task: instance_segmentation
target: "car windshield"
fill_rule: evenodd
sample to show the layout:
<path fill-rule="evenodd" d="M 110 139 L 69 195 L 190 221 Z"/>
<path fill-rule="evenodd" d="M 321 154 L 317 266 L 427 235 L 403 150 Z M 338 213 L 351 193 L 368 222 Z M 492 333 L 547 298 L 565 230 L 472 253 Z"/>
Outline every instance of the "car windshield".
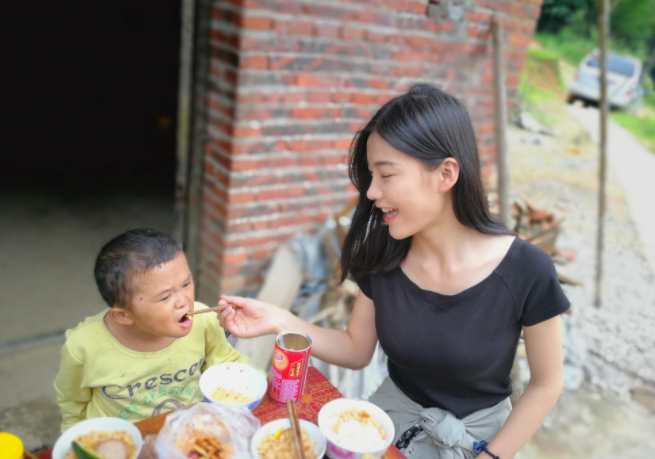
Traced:
<path fill-rule="evenodd" d="M 634 75 L 635 69 L 635 64 L 631 61 L 616 55 L 609 55 L 608 62 L 608 67 L 610 72 L 620 74 L 629 77 Z M 599 60 L 597 56 L 593 56 L 588 60 L 587 65 L 594 68 L 599 68 Z"/>

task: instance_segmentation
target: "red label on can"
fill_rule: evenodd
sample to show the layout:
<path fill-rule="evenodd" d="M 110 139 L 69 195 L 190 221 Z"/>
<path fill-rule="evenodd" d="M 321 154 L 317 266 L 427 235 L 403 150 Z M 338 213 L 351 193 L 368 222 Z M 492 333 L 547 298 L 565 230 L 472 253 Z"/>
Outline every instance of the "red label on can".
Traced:
<path fill-rule="evenodd" d="M 271 383 L 269 389 L 269 396 L 274 403 L 284 405 L 288 399 L 292 399 L 299 403 L 303 394 L 311 348 L 311 341 L 307 335 L 296 333 L 307 338 L 308 345 L 306 349 L 298 350 L 287 349 L 280 345 L 278 338 L 276 341 L 272 364 Z M 293 332 L 284 332 L 277 337 L 283 334 L 295 333 Z"/>

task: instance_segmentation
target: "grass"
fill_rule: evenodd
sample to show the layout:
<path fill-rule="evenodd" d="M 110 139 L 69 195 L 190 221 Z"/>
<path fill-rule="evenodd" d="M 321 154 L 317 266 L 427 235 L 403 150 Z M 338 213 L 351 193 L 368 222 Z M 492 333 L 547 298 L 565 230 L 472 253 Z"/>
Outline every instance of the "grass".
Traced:
<path fill-rule="evenodd" d="M 575 31 L 569 28 L 564 28 L 560 33 L 556 35 L 545 33 L 536 33 L 534 37 L 544 50 L 551 55 L 577 67 L 584 57 L 592 50 L 598 48 L 598 41 L 592 38 L 588 38 L 582 37 Z M 639 58 L 643 61 L 647 59 L 642 50 L 635 51 L 618 42 L 610 40 L 610 51 L 620 54 L 627 54 Z"/>
<path fill-rule="evenodd" d="M 549 50 L 541 48 L 528 48 L 528 55 L 525 60 L 518 89 L 522 105 L 526 106 L 533 115 L 541 122 L 551 126 L 557 124 L 558 118 L 556 108 L 561 106 L 565 96 L 566 89 L 560 73 L 558 56 Z"/>
<path fill-rule="evenodd" d="M 554 35 L 543 33 L 539 33 L 535 34 L 535 39 L 543 48 L 556 57 L 569 63 L 569 64 L 577 66 L 588 53 L 596 47 L 596 43 L 589 39 L 579 37 L 565 29 L 560 35 Z"/>
<path fill-rule="evenodd" d="M 627 129 L 637 137 L 645 147 L 655 154 L 655 92 L 644 97 L 643 107 L 634 113 L 614 112 L 611 115 L 611 119 Z"/>

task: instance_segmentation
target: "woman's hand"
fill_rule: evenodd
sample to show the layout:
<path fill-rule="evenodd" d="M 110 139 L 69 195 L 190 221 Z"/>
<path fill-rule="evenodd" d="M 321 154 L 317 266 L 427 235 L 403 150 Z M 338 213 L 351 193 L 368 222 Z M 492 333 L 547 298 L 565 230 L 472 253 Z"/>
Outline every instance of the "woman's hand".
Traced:
<path fill-rule="evenodd" d="M 220 325 L 227 330 L 233 335 L 240 338 L 251 338 L 263 335 L 276 333 L 278 329 L 278 325 L 282 316 L 286 312 L 276 306 L 254 299 L 232 296 L 222 295 L 218 305 L 221 310 L 219 315 Z"/>

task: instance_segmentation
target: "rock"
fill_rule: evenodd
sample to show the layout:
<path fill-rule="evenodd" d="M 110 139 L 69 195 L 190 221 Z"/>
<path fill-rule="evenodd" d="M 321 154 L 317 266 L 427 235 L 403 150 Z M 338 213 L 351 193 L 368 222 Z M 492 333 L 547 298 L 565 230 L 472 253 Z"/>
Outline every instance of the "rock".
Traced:
<path fill-rule="evenodd" d="M 533 115 L 528 112 L 524 111 L 519 114 L 519 126 L 531 132 L 550 136 L 555 137 L 559 137 L 560 134 L 547 127 L 536 119 Z"/>
<path fill-rule="evenodd" d="M 631 389 L 631 396 L 633 401 L 641 405 L 654 412 L 655 412 L 655 388 L 650 386 L 645 385 L 641 385 Z"/>
<path fill-rule="evenodd" d="M 565 364 L 563 368 L 564 378 L 564 388 L 571 390 L 578 390 L 582 385 L 585 379 L 584 375 L 584 371 L 579 367 L 575 367 L 571 365 Z"/>

